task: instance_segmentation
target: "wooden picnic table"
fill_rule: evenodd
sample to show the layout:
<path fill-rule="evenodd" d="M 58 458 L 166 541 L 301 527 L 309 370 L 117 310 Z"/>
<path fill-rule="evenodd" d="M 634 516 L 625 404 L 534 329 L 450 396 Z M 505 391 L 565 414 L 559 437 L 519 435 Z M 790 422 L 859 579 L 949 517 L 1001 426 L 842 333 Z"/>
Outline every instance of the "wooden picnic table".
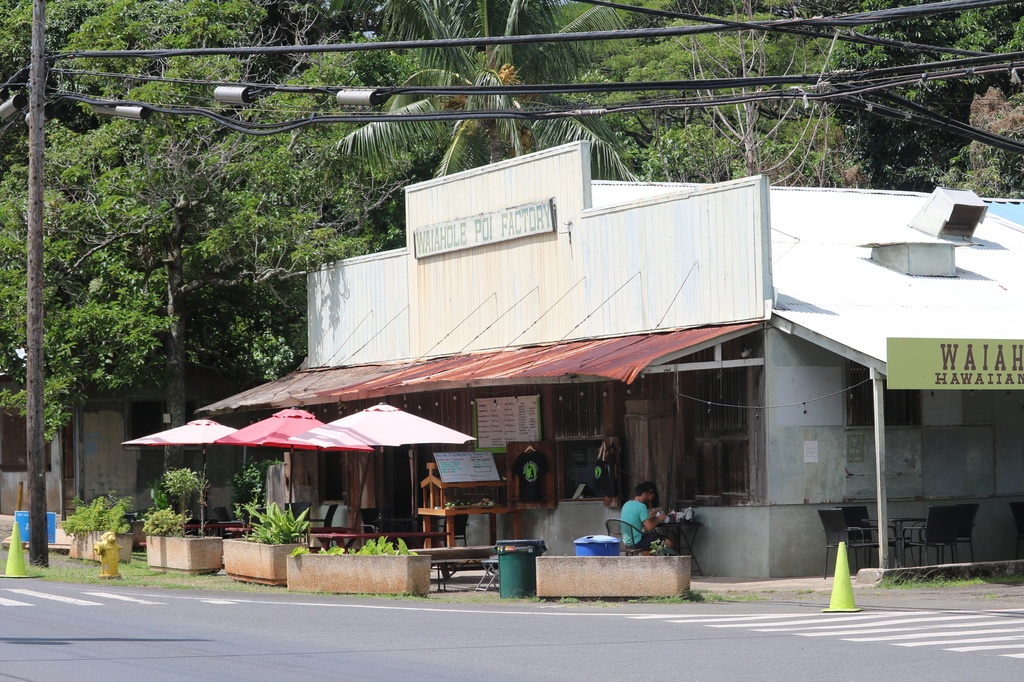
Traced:
<path fill-rule="evenodd" d="M 410 548 L 417 548 L 421 546 L 431 547 L 435 541 L 439 543 L 445 538 L 445 532 L 413 531 L 398 531 L 358 532 L 351 528 L 333 527 L 310 528 L 309 534 L 312 539 L 318 540 L 323 547 L 327 547 L 340 544 L 347 550 L 351 549 L 357 542 L 369 540 L 376 540 L 383 537 L 393 540 L 403 539 Z"/>
<path fill-rule="evenodd" d="M 213 535 L 223 537 L 240 537 L 248 533 L 250 529 L 249 525 L 241 521 L 217 522 L 209 521 L 204 524 L 190 522 L 185 525 L 185 533 L 189 535 L 198 535 L 202 530 L 207 535 Z"/>

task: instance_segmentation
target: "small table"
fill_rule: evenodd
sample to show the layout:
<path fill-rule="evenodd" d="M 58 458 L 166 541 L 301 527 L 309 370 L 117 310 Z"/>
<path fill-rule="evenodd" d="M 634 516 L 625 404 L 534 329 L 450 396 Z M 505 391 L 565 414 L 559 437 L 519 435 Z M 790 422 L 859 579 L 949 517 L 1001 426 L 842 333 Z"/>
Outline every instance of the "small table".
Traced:
<path fill-rule="evenodd" d="M 693 548 L 699 529 L 703 524 L 695 519 L 687 521 L 682 519 L 674 521 L 664 521 L 656 527 L 671 535 L 675 543 L 676 548 L 682 553 L 682 548 L 685 547 L 689 554 L 694 565 L 702 577 L 703 572 L 700 566 Z M 687 537 L 687 529 L 693 531 Z"/>

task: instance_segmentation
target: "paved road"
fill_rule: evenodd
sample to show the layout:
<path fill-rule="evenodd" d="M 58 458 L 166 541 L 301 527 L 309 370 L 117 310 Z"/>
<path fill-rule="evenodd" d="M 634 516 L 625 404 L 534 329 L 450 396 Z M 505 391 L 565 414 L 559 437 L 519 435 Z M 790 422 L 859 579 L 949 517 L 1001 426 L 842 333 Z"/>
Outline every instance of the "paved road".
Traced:
<path fill-rule="evenodd" d="M 0 581 L 0 680 L 182 680 L 326 679 L 335 680 L 537 680 L 706 678 L 720 680 L 859 680 L 900 675 L 914 680 L 1018 680 L 1024 677 L 1024 608 L 1006 609 L 992 603 L 985 608 L 952 611 L 930 608 L 870 607 L 853 614 L 823 614 L 818 603 L 578 604 L 507 601 L 496 604 L 453 604 L 422 600 L 377 600 L 308 595 L 164 590 L 107 585 L 69 585 L 27 579 Z"/>

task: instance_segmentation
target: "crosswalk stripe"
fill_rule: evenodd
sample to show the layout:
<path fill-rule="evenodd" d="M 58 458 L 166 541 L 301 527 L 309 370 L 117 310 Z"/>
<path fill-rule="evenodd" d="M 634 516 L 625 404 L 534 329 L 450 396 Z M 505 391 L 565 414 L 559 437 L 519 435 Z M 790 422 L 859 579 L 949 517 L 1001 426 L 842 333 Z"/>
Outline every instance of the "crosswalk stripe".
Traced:
<path fill-rule="evenodd" d="M 8 599 L 0 597 L 0 606 L 31 606 L 32 604 L 26 602 L 22 602 Z"/>
<path fill-rule="evenodd" d="M 1018 617 L 1023 609 L 993 609 L 982 611 L 893 611 L 841 614 L 737 614 L 678 616 L 667 618 L 666 622 L 726 629 L 742 628 L 752 632 L 785 633 L 805 637 L 831 637 L 852 642 L 875 642 L 904 647 L 934 647 L 956 653 L 992 652 L 1001 657 L 1024 659 L 1024 652 L 1015 652 L 1024 648 L 1024 621 Z"/>
<path fill-rule="evenodd" d="M 777 622 L 759 623 L 726 623 L 719 625 L 711 625 L 711 627 L 732 628 L 738 628 L 755 626 L 764 628 L 773 627 L 792 629 L 802 629 L 802 625 L 816 625 L 826 622 L 844 627 L 851 627 L 862 623 L 867 624 L 878 620 L 895 617 L 890 613 L 873 613 L 841 615 L 830 618 L 823 614 L 809 618 L 805 615 L 791 616 L 800 620 L 781 620 Z M 923 615 L 928 612 L 922 612 L 918 614 L 899 614 L 902 615 Z"/>
<path fill-rule="evenodd" d="M 90 606 L 94 605 L 98 606 L 102 605 L 101 603 L 45 593 L 31 590 L 17 589 L 6 589 L 5 591 L 32 597 L 76 605 Z"/>
<path fill-rule="evenodd" d="M 1016 644 L 982 645 L 977 646 L 955 647 L 946 649 L 947 651 L 960 652 L 982 651 L 989 650 L 1012 649 L 1017 649 L 1024 648 L 1024 643 L 1018 643 Z"/>
<path fill-rule="evenodd" d="M 656 616 L 659 618 L 668 618 L 668 622 L 679 623 L 723 623 L 753 621 L 774 620 L 791 618 L 805 618 L 807 614 L 751 614 L 747 615 L 713 615 L 715 616 L 702 615 L 678 616 L 680 615 L 666 616 Z M 639 619 L 646 618 L 643 616 L 630 616 L 630 618 Z"/>
<path fill-rule="evenodd" d="M 151 601 L 118 594 L 99 592 L 86 592 L 87 595 L 102 598 L 117 600 L 146 605 L 157 605 L 164 604 L 164 602 Z"/>
<path fill-rule="evenodd" d="M 822 631 L 816 628 L 804 630 L 793 634 L 808 637 L 839 636 L 845 636 L 861 634 L 890 633 L 913 631 L 928 629 L 938 629 L 946 627 L 967 627 L 977 624 L 960 622 L 950 623 L 932 623 L 927 619 L 912 619 L 905 621 L 895 621 L 887 623 L 880 623 L 867 625 L 854 629 Z M 984 625 L 1006 624 L 1004 621 L 983 622 Z"/>
<path fill-rule="evenodd" d="M 862 642 L 870 642 L 889 641 L 894 643 L 898 640 L 903 640 L 933 638 L 939 634 L 933 631 L 927 632 L 920 632 L 908 634 L 881 636 L 845 638 L 845 641 Z M 988 634 L 1019 633 L 1024 632 L 1021 628 L 995 628 L 993 629 L 967 630 L 948 632 L 942 632 L 942 636 L 950 637 L 955 636 L 972 636 Z M 1018 637 L 1007 637 L 1007 639 L 1014 639 Z"/>

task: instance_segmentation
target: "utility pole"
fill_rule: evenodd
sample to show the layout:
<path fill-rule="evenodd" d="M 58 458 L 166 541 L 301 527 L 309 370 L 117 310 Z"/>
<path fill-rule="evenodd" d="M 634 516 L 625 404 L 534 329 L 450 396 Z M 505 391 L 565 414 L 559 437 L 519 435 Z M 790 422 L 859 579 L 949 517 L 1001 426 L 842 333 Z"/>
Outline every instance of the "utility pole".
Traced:
<path fill-rule="evenodd" d="M 44 395 L 43 320 L 43 273 L 44 113 L 46 73 L 45 50 L 45 0 L 33 0 L 30 76 L 29 81 L 29 179 L 28 194 L 26 364 L 26 395 L 27 473 L 29 485 L 29 554 L 31 565 L 48 566 L 45 430 L 43 399 Z"/>

